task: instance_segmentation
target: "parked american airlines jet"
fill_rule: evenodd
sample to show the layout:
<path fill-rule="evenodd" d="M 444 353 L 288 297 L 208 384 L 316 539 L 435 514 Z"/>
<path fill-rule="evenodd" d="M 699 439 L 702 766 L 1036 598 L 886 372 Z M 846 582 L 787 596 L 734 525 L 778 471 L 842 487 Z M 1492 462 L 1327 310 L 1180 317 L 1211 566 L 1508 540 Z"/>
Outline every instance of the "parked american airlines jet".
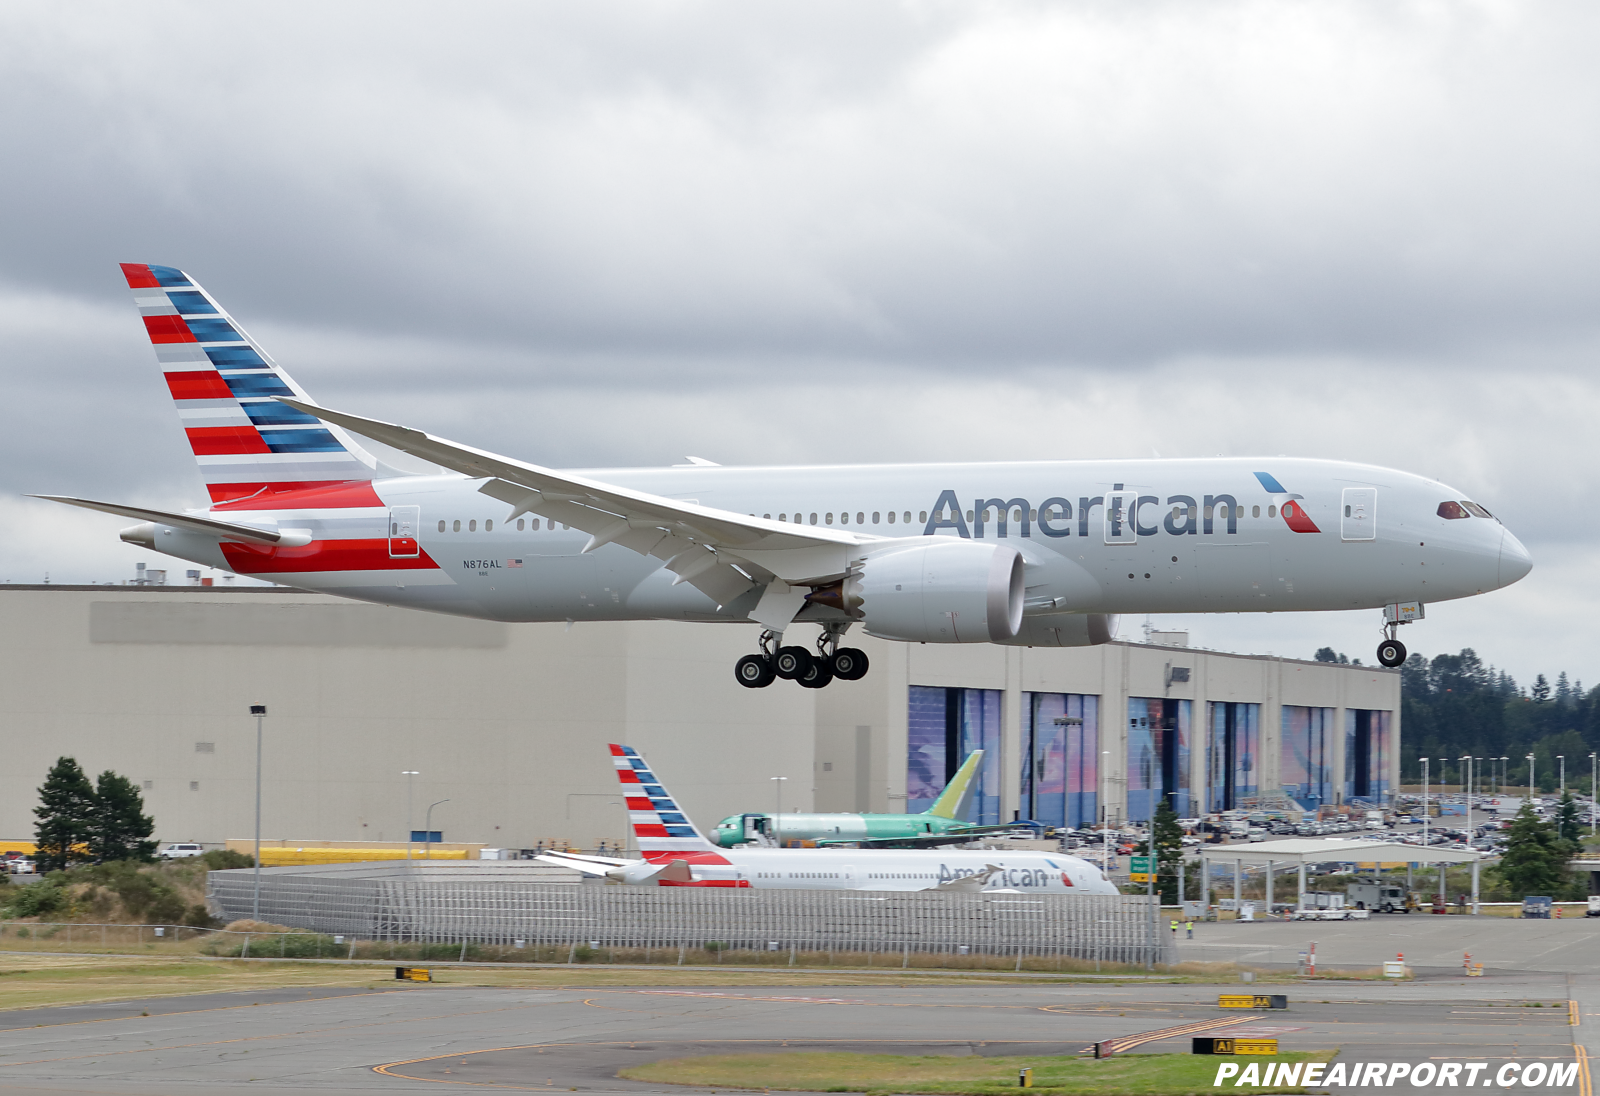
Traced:
<path fill-rule="evenodd" d="M 423 432 L 319 407 L 205 290 L 177 268 L 125 263 L 123 267 L 209 492 L 211 505 L 179 513 L 60 496 L 40 496 L 136 519 L 121 538 L 188 561 L 298 587 L 380 603 L 506 621 L 660 619 L 759 623 L 759 651 L 738 660 L 736 679 L 751 688 L 784 676 L 813 689 L 866 674 L 866 655 L 840 643 L 850 627 L 897 641 L 1072 646 L 1106 642 L 1123 613 L 1272 612 L 1385 608 L 1384 666 L 1405 661 L 1396 627 L 1422 615 L 1424 603 L 1476 595 L 1514 583 L 1532 568 L 1527 551 L 1486 509 L 1440 482 L 1375 466 L 1291 458 L 725 468 L 700 459 L 668 468 L 556 471 L 440 439 Z M 440 474 L 411 474 L 384 466 L 351 436 L 368 437 L 440 466 Z M 782 640 L 795 622 L 820 626 L 815 651 Z"/>
<path fill-rule="evenodd" d="M 1077 857 L 1054 853 L 958 850 L 873 850 L 834 848 L 717 848 L 695 827 L 633 748 L 614 744 L 610 748 L 641 856 L 633 860 L 566 853 L 546 853 L 536 859 L 632 885 L 723 887 L 763 889 L 864 890 L 890 891 L 957 890 L 1021 891 L 1028 893 L 1118 894 L 1099 868 Z"/>

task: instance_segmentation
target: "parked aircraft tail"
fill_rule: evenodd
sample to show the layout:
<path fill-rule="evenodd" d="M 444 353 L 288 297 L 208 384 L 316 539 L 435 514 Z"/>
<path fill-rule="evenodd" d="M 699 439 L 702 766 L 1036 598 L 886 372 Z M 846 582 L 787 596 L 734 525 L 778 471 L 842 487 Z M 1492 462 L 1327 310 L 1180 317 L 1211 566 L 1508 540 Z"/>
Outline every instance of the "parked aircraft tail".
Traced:
<path fill-rule="evenodd" d="M 982 749 L 971 752 L 948 783 L 945 789 L 926 812 L 929 815 L 955 820 L 964 819 L 979 784 L 978 773 L 985 753 Z"/>
<path fill-rule="evenodd" d="M 141 314 L 213 504 L 263 499 L 289 492 L 317 491 L 335 495 L 346 486 L 393 474 L 340 428 L 277 402 L 276 395 L 314 402 L 206 291 L 180 269 L 158 265 L 124 263 L 120 265 Z"/>
<path fill-rule="evenodd" d="M 632 747 L 611 743 L 610 748 L 619 780 L 622 784 L 630 820 L 641 855 L 650 860 L 659 860 L 665 855 L 681 856 L 686 853 L 720 851 L 693 824 L 681 810 L 644 761 Z"/>

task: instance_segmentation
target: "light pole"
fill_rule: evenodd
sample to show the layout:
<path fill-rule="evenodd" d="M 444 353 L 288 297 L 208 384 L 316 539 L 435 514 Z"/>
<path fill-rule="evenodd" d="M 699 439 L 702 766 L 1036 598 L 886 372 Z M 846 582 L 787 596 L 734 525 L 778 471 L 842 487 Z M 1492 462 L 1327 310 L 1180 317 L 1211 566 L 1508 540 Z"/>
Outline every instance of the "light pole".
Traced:
<path fill-rule="evenodd" d="M 406 860 L 410 861 L 412 857 L 413 816 L 412 811 L 414 777 L 420 773 L 411 769 L 400 773 L 408 777 L 407 788 L 407 800 L 406 831 L 407 835 L 406 850 Z"/>
<path fill-rule="evenodd" d="M 1472 770 L 1472 759 L 1470 755 L 1464 755 L 1460 760 L 1466 763 L 1463 786 L 1465 791 L 1466 815 L 1466 830 L 1468 837 L 1468 846 L 1470 849 L 1473 836 L 1472 815 L 1471 776 Z"/>
<path fill-rule="evenodd" d="M 1102 868 L 1103 874 L 1108 871 L 1109 861 L 1109 807 L 1104 792 L 1106 781 L 1106 773 L 1109 762 L 1110 750 L 1103 750 L 1101 759 L 1097 795 L 1101 812 L 1102 828 Z"/>
<path fill-rule="evenodd" d="M 1429 812 L 1428 796 L 1429 774 L 1429 758 L 1423 757 L 1419 759 L 1422 767 L 1423 793 L 1423 806 L 1422 810 L 1423 816 L 1422 843 L 1424 848 L 1428 848 Z"/>
<path fill-rule="evenodd" d="M 434 807 L 452 800 L 444 799 L 433 803 L 428 806 L 425 816 L 425 859 L 431 860 L 431 845 L 432 841 L 431 818 L 431 812 Z"/>
<path fill-rule="evenodd" d="M 1557 759 L 1559 763 L 1558 800 L 1564 796 L 1565 781 L 1564 772 L 1564 755 L 1557 755 Z"/>
<path fill-rule="evenodd" d="M 1591 824 L 1591 837 L 1595 836 L 1597 824 L 1600 820 L 1600 801 L 1597 801 L 1597 790 L 1600 790 L 1600 782 L 1597 782 L 1596 775 L 1597 752 L 1592 752 L 1589 756 L 1591 761 L 1591 804 L 1590 808 Z"/>
<path fill-rule="evenodd" d="M 267 714 L 267 707 L 263 704 L 252 704 L 249 713 L 256 718 L 257 727 L 255 789 L 254 866 L 252 920 L 260 921 L 261 826 L 263 721 Z"/>
<path fill-rule="evenodd" d="M 1503 755 L 1499 758 L 1500 764 L 1500 777 L 1497 792 L 1502 797 L 1505 793 L 1505 787 L 1508 775 L 1508 764 L 1510 759 L 1507 755 Z"/>
<path fill-rule="evenodd" d="M 1535 755 L 1531 753 L 1525 756 L 1529 766 L 1528 781 L 1528 794 L 1527 798 L 1530 806 L 1535 793 L 1534 771 L 1535 769 Z"/>

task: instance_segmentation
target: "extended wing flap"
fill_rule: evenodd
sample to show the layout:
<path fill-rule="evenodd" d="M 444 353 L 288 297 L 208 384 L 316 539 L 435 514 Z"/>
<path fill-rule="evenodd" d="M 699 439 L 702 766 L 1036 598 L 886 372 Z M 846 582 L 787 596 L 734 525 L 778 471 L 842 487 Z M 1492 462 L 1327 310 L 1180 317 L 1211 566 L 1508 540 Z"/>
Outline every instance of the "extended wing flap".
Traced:
<path fill-rule="evenodd" d="M 514 512 L 535 512 L 596 535 L 622 518 L 642 527 L 657 526 L 673 536 L 715 548 L 780 552 L 828 545 L 842 549 L 883 539 L 836 529 L 803 527 L 688 503 L 551 470 L 455 443 L 409 428 L 336 411 L 278 396 L 281 403 L 469 477 L 501 481 L 480 490 L 512 505 Z M 649 553 L 660 556 L 659 546 Z"/>

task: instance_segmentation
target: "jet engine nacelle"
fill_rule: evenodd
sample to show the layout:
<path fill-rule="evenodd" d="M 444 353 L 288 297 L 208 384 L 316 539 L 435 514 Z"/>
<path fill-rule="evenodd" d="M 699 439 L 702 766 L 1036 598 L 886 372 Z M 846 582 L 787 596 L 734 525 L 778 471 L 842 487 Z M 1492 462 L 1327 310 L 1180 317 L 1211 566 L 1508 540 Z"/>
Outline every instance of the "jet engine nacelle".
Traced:
<path fill-rule="evenodd" d="M 868 555 L 850 585 L 868 634 L 887 639 L 920 642 L 1002 642 L 1016 636 L 1022 624 L 1024 600 L 1024 562 L 1019 552 L 1007 546 L 957 538 L 929 537 L 919 544 L 889 547 Z"/>

